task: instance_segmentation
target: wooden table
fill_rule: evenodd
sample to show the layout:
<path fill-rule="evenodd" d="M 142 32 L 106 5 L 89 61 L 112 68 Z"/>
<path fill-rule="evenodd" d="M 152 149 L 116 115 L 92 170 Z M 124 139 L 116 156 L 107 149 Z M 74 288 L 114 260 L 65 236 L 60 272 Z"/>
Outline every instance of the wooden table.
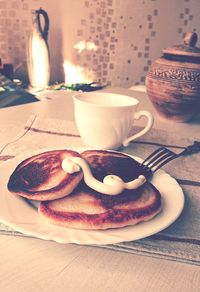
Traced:
<path fill-rule="evenodd" d="M 31 238 L 4 235 L 0 235 L 0 292 L 43 291 L 65 291 L 70 292 L 89 291 L 107 291 L 111 292 L 118 291 L 126 292 L 127 291 L 152 291 L 156 292 L 169 291 L 199 291 L 200 283 L 200 269 L 198 266 L 180 263 L 175 261 L 170 261 L 109 250 L 103 248 L 70 244 L 59 244 L 55 242 Z M 0 130 L 0 144 L 4 143 L 12 138 L 22 126 L 32 113 L 36 113 L 40 116 L 64 119 L 73 119 L 73 105 L 71 97 L 72 93 L 66 91 L 66 96 L 56 98 L 52 100 L 0 109 L 0 123 L 2 130 Z M 150 103 L 145 93 L 116 88 L 106 90 L 118 93 L 123 93 L 137 97 L 140 101 L 140 108 L 147 109 L 153 113 L 155 117 L 155 123 L 154 127 L 176 131 L 178 135 L 182 132 L 193 134 L 200 130 L 200 124 L 198 121 L 190 124 L 180 124 L 160 119 L 155 112 Z"/>

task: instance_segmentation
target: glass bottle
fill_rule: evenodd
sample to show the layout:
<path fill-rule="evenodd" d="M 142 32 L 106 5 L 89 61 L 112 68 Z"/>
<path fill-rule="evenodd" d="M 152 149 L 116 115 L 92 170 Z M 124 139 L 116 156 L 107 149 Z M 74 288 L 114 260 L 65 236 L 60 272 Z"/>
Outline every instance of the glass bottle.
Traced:
<path fill-rule="evenodd" d="M 50 62 L 49 53 L 48 40 L 49 20 L 48 15 L 45 10 L 41 9 L 33 11 L 33 23 L 32 32 L 29 38 L 28 46 L 27 51 L 27 66 L 30 85 L 33 91 L 39 91 L 44 89 L 49 86 L 50 74 Z M 44 26 L 42 27 L 40 18 L 42 15 L 44 22 Z"/>

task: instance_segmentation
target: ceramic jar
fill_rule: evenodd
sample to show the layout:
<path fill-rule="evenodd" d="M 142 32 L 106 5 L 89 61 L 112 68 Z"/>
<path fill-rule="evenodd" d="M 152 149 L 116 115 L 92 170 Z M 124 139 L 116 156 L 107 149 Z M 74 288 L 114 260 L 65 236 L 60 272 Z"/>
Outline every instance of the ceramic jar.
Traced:
<path fill-rule="evenodd" d="M 156 60 L 152 65 L 146 77 L 146 87 L 147 93 L 152 103 L 160 115 L 178 122 L 186 122 L 196 117 L 200 112 L 200 48 L 196 48 L 197 37 L 197 33 L 186 33 L 183 45 L 178 45 L 164 49 L 163 52 L 163 56 Z"/>

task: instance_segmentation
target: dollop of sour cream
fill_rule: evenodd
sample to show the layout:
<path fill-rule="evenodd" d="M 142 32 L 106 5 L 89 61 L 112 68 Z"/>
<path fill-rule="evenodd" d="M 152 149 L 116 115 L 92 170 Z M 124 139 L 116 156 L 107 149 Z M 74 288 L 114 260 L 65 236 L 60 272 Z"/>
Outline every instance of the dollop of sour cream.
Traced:
<path fill-rule="evenodd" d="M 139 175 L 138 178 L 135 179 L 129 182 L 125 182 L 119 177 L 115 175 L 109 175 L 104 178 L 102 182 L 98 180 L 93 176 L 89 166 L 85 160 L 79 157 L 71 157 L 64 159 L 62 162 L 62 167 L 65 172 L 72 174 L 78 172 L 82 170 L 85 183 L 91 188 L 101 193 L 109 195 L 117 195 L 121 193 L 124 189 L 135 189 L 139 187 L 145 183 L 146 179 L 143 175 Z"/>

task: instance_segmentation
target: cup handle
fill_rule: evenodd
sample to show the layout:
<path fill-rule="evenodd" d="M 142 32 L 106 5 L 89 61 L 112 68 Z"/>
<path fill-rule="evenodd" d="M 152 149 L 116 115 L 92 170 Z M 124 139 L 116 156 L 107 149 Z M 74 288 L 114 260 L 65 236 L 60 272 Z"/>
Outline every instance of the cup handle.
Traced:
<path fill-rule="evenodd" d="M 123 145 L 123 146 L 127 147 L 130 141 L 132 141 L 145 134 L 152 128 L 154 120 L 152 114 L 150 112 L 143 110 L 141 111 L 139 111 L 135 112 L 134 117 L 134 119 L 138 120 L 139 119 L 143 116 L 147 117 L 147 123 L 144 129 L 139 132 L 136 134 L 124 140 Z"/>

